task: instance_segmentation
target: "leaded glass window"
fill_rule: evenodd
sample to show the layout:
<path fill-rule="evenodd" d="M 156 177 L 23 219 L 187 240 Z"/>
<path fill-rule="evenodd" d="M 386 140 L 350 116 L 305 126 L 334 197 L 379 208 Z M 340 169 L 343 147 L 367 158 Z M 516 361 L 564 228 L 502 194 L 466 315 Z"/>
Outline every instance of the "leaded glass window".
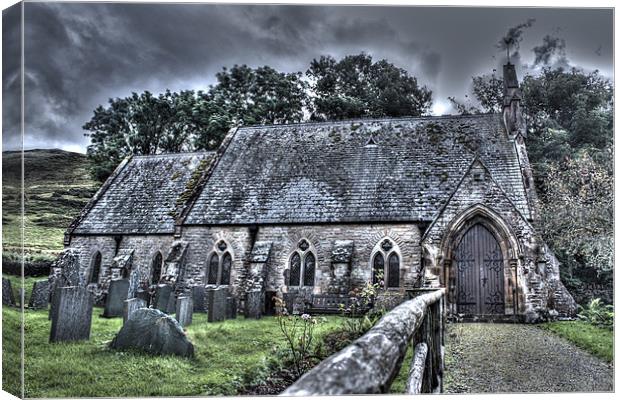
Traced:
<path fill-rule="evenodd" d="M 93 259 L 90 277 L 89 282 L 92 283 L 98 283 L 102 260 L 102 256 L 100 252 L 98 250 L 93 257 Z"/>
<path fill-rule="evenodd" d="M 304 265 L 303 286 L 314 286 L 315 270 L 315 266 L 316 262 L 314 254 L 310 252 L 306 256 L 304 261 Z"/>
<path fill-rule="evenodd" d="M 210 259 L 209 266 L 207 283 L 210 284 L 217 284 L 218 271 L 219 265 L 219 258 L 217 254 L 213 253 Z"/>
<path fill-rule="evenodd" d="M 290 260 L 289 277 L 289 286 L 299 286 L 300 281 L 301 267 L 301 258 L 299 253 L 295 252 L 292 256 Z"/>
<path fill-rule="evenodd" d="M 388 288 L 399 287 L 399 278 L 400 267 L 399 256 L 394 252 L 392 252 L 389 257 L 388 264 L 388 271 L 387 284 Z"/>
<path fill-rule="evenodd" d="M 160 281 L 162 267 L 163 259 L 161 252 L 158 252 L 154 258 L 153 260 L 151 274 L 152 274 L 151 278 L 151 282 L 152 284 L 156 284 Z"/>
<path fill-rule="evenodd" d="M 232 263 L 232 259 L 230 253 L 226 252 L 223 256 L 222 261 L 221 280 L 221 284 L 224 285 L 228 285 L 230 282 L 230 276 Z"/>
<path fill-rule="evenodd" d="M 383 279 L 384 273 L 384 257 L 382 253 L 376 253 L 376 254 L 373 259 L 373 269 L 372 280 L 373 284 L 374 284 L 381 283 L 379 282 Z"/>

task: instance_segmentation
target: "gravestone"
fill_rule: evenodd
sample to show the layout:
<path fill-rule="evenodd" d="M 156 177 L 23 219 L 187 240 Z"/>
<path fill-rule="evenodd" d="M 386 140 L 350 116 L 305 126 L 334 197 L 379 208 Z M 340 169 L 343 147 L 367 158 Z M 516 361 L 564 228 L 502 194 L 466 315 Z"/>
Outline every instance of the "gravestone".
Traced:
<path fill-rule="evenodd" d="M 59 260 L 56 260 L 58 266 L 62 268 L 59 277 L 54 283 L 55 287 L 85 286 L 84 279 L 80 273 L 80 267 L 79 258 L 76 251 L 72 249 L 68 249 L 60 255 Z"/>
<path fill-rule="evenodd" d="M 260 290 L 253 290 L 246 293 L 246 297 L 244 311 L 245 318 L 249 318 L 260 319 L 262 314 L 262 294 Z"/>
<path fill-rule="evenodd" d="M 205 293 L 205 287 L 200 285 L 196 286 L 193 286 L 191 294 L 193 303 L 193 311 L 196 313 L 203 313 L 207 312 L 207 307 Z"/>
<path fill-rule="evenodd" d="M 296 295 L 293 293 L 283 293 L 282 295 L 282 299 L 285 304 L 286 311 L 290 316 L 293 312 L 293 305 Z M 284 310 L 280 310 L 281 313 Z"/>
<path fill-rule="evenodd" d="M 140 308 L 132 313 L 131 317 L 126 322 L 110 344 L 111 348 L 119 350 L 136 349 L 144 351 L 151 354 L 160 355 L 166 355 L 171 354 L 186 357 L 193 357 L 194 353 L 194 348 L 192 343 L 188 339 L 179 323 L 173 318 L 156 309 L 146 308 Z"/>
<path fill-rule="evenodd" d="M 176 304 L 176 313 L 175 315 L 177 320 L 182 327 L 189 326 L 192 322 L 193 307 L 193 303 L 191 297 L 178 297 Z"/>
<path fill-rule="evenodd" d="M 28 306 L 29 308 L 34 309 L 43 309 L 47 308 L 50 298 L 50 282 L 46 279 L 44 280 L 39 280 L 34 282 L 32 291 Z"/>
<path fill-rule="evenodd" d="M 237 317 L 237 301 L 235 297 L 229 296 L 226 300 L 227 305 L 226 310 L 226 319 L 236 319 Z"/>
<path fill-rule="evenodd" d="M 124 305 L 123 322 L 125 323 L 137 309 L 143 308 L 147 307 L 146 303 L 143 299 L 137 298 L 131 298 L 124 301 Z"/>
<path fill-rule="evenodd" d="M 119 317 L 123 316 L 124 308 L 124 302 L 128 297 L 129 283 L 129 279 L 116 279 L 111 281 L 106 299 L 103 317 L 109 318 L 110 317 Z"/>
<path fill-rule="evenodd" d="M 128 293 L 127 298 L 133 298 L 137 297 L 137 293 L 140 288 L 140 278 L 138 270 L 132 270 L 129 276 L 129 282 Z"/>
<path fill-rule="evenodd" d="M 3 305 L 11 306 L 15 306 L 15 301 L 14 294 L 12 290 L 11 281 L 5 278 L 2 278 L 2 301 Z"/>
<path fill-rule="evenodd" d="M 150 304 L 150 297 L 151 297 L 148 291 L 146 290 L 140 289 L 136 291 L 135 299 L 136 298 L 143 300 L 146 304 L 146 306 L 147 308 Z"/>
<path fill-rule="evenodd" d="M 52 312 L 50 337 L 49 341 L 54 342 L 88 340 L 90 335 L 93 300 L 91 293 L 84 287 L 75 286 L 69 287 L 56 288 L 54 294 L 55 299 Z"/>
<path fill-rule="evenodd" d="M 206 293 L 208 308 L 208 322 L 213 322 L 222 321 L 226 319 L 227 311 L 227 291 L 222 288 L 215 288 L 213 289 L 207 289 Z"/>
<path fill-rule="evenodd" d="M 175 309 L 174 293 L 172 285 L 164 284 L 159 284 L 156 288 L 153 300 L 153 307 L 160 310 L 165 313 L 170 314 L 174 313 Z"/>

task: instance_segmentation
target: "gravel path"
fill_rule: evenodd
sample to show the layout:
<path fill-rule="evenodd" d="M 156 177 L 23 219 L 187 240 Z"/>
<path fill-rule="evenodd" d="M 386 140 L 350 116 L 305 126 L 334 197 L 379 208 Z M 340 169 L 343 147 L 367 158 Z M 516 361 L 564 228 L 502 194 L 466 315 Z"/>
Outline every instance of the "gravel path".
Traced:
<path fill-rule="evenodd" d="M 528 392 L 613 391 L 613 366 L 578 348 L 566 340 L 532 325 L 483 323 L 448 324 L 446 340 L 446 365 L 444 385 L 444 393 L 517 392 Z"/>

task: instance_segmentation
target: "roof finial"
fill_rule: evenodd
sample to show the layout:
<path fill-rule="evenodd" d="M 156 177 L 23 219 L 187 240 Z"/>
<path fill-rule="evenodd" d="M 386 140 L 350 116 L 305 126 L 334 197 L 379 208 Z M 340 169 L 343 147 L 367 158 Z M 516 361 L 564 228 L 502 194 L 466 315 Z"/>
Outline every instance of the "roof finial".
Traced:
<path fill-rule="evenodd" d="M 512 43 L 513 39 L 511 38 L 504 38 L 504 42 L 506 46 L 507 56 L 507 63 L 510 64 L 510 44 Z"/>

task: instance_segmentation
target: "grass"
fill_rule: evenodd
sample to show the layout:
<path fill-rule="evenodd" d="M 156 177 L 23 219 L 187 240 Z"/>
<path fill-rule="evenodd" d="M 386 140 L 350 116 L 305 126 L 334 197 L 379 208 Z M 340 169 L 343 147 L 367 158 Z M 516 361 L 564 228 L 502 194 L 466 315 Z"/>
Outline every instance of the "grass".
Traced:
<path fill-rule="evenodd" d="M 116 397 L 234 395 L 244 386 L 260 382 L 269 374 L 269 367 L 279 363 L 278 353 L 284 344 L 276 319 L 272 317 L 266 317 L 260 320 L 247 320 L 242 317 L 218 323 L 207 323 L 205 314 L 195 314 L 193 324 L 187 328 L 187 333 L 195 348 L 196 358 L 188 359 L 173 356 L 157 357 L 135 352 L 117 352 L 109 349 L 108 344 L 123 324 L 120 318 L 108 319 L 100 318 L 103 309 L 94 308 L 90 340 L 76 343 L 48 343 L 50 324 L 47 311 L 25 311 L 25 373 L 25 396 L 31 397 Z M 5 307 L 3 311 L 3 326 L 10 330 L 19 329 L 19 311 Z M 343 317 L 331 316 L 316 327 L 318 337 L 340 326 Z M 18 377 L 19 371 L 6 369 L 7 391 L 16 386 L 9 382 Z M 9 346 L 4 352 L 7 362 L 18 360 L 17 348 Z"/>
<path fill-rule="evenodd" d="M 585 321 L 563 321 L 559 322 L 553 322 L 541 324 L 540 327 L 550 331 L 568 340 L 577 346 L 609 362 L 613 362 L 613 331 L 595 326 Z"/>
<path fill-rule="evenodd" d="M 405 356 L 402 363 L 400 370 L 398 374 L 393 381 L 389 391 L 390 393 L 401 394 L 406 393 L 406 386 L 409 375 L 409 371 L 412 359 L 413 358 L 414 346 L 409 345 Z"/>

